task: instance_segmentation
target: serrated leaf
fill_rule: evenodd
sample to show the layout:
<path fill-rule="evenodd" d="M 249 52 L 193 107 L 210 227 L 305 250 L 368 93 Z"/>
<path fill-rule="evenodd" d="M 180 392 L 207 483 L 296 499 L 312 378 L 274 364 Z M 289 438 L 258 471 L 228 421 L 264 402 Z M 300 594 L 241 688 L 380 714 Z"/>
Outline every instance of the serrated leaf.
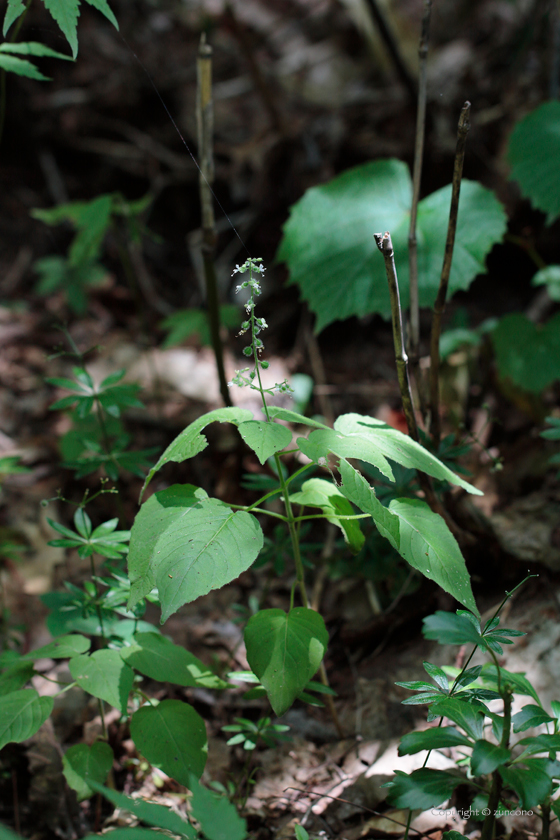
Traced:
<path fill-rule="evenodd" d="M 112 749 L 106 742 L 98 741 L 90 745 L 84 743 L 71 746 L 63 756 L 63 773 L 69 786 L 77 793 L 78 801 L 90 798 L 93 794 L 89 781 L 104 782 L 112 766 L 114 757 Z"/>
<path fill-rule="evenodd" d="M 484 495 L 481 491 L 471 485 L 447 467 L 434 455 L 407 435 L 377 419 L 352 413 L 339 416 L 334 425 L 335 430 L 346 435 L 356 435 L 365 439 L 387 458 L 396 462 L 407 468 L 418 469 L 437 479 L 457 485 L 474 495 Z"/>
<path fill-rule="evenodd" d="M 118 31 L 119 28 L 118 22 L 109 6 L 106 0 L 86 0 L 87 3 L 101 12 L 113 25 Z"/>
<path fill-rule="evenodd" d="M 292 435 L 288 428 L 278 423 L 263 421 L 250 420 L 242 423 L 238 426 L 239 433 L 245 442 L 256 454 L 261 464 L 263 464 L 273 455 L 283 449 L 291 443 Z"/>
<path fill-rule="evenodd" d="M 456 698 L 446 698 L 434 704 L 430 709 L 431 713 L 438 716 L 446 717 L 466 732 L 471 739 L 476 741 L 482 739 L 483 733 L 484 711 L 475 705 Z"/>
<path fill-rule="evenodd" d="M 253 413 L 247 410 L 235 407 L 225 407 L 210 412 L 203 415 L 184 429 L 166 449 L 155 465 L 148 474 L 140 495 L 140 502 L 146 489 L 154 474 L 163 466 L 170 461 L 181 463 L 183 461 L 193 457 L 205 449 L 208 444 L 208 439 L 201 433 L 211 422 L 228 422 L 237 425 L 253 418 Z"/>
<path fill-rule="evenodd" d="M 167 830 L 175 835 L 186 837 L 190 840 L 195 840 L 197 833 L 194 828 L 177 814 L 165 806 L 140 799 L 134 799 L 125 795 L 109 789 L 101 784 L 93 782 L 91 786 L 97 792 L 101 794 L 116 807 L 127 811 L 135 816 L 142 822 L 148 825 Z"/>
<path fill-rule="evenodd" d="M 303 483 L 301 491 L 290 495 L 290 500 L 292 504 L 312 507 L 321 509 L 328 521 L 339 527 L 343 534 L 345 541 L 354 553 L 358 553 L 363 546 L 365 538 L 360 528 L 359 520 L 339 520 L 337 516 L 351 516 L 356 514 L 348 500 L 338 487 L 331 482 L 318 478 L 312 478 Z"/>
<path fill-rule="evenodd" d="M 38 80 L 46 81 L 51 79 L 44 75 L 29 61 L 2 52 L 0 55 L 0 70 L 16 73 L 18 75 Z"/>
<path fill-rule="evenodd" d="M 502 765 L 511 758 L 511 750 L 492 743 L 483 739 L 475 741 L 471 757 L 471 769 L 474 776 L 478 776 L 490 774 L 498 767 Z"/>
<path fill-rule="evenodd" d="M 498 770 L 506 787 L 515 791 L 519 798 L 519 807 L 523 809 L 529 809 L 543 802 L 550 794 L 552 786 L 552 780 L 545 771 L 536 766 L 532 766 L 528 769 L 518 766 L 499 767 Z"/>
<path fill-rule="evenodd" d="M 543 752 L 556 754 L 556 751 L 560 751 L 560 734 L 553 734 L 543 733 L 539 735 L 522 739 L 518 743 L 524 746 L 524 755 L 530 755 Z"/>
<path fill-rule="evenodd" d="M 401 808 L 420 809 L 424 810 L 437 807 L 450 797 L 454 789 L 465 781 L 462 776 L 453 775 L 441 770 L 423 768 L 415 771 L 408 775 L 400 771 L 396 771 L 395 780 L 387 785 L 389 792 L 387 799 L 394 807 Z"/>
<path fill-rule="evenodd" d="M 372 231 L 391 230 L 403 307 L 408 303 L 408 254 L 407 241 L 412 190 L 408 167 L 399 160 L 380 160 L 350 169 L 327 184 L 309 189 L 291 209 L 277 258 L 288 263 L 291 282 L 299 285 L 303 297 L 317 316 L 317 332 L 334 320 L 377 313 L 390 318 L 389 296 L 383 261 L 376 252 Z M 484 271 L 484 260 L 492 245 L 501 238 L 506 226 L 505 213 L 493 194 L 476 182 L 462 181 L 454 261 L 450 278 L 450 293 L 467 288 L 476 275 Z M 450 185 L 420 201 L 417 220 L 420 305 L 433 306 L 440 274 L 449 214 L 450 190 Z"/>
<path fill-rule="evenodd" d="M 421 731 L 417 731 L 409 733 L 401 738 L 398 750 L 398 754 L 401 756 L 413 754 L 426 750 L 435 750 L 460 745 L 467 746 L 471 746 L 472 742 L 455 728 L 451 726 L 445 727 L 436 727 Z"/>
<path fill-rule="evenodd" d="M 531 705 L 526 705 L 517 713 L 512 716 L 512 724 L 514 732 L 521 732 L 531 728 L 539 726 L 543 724 L 554 722 L 555 718 L 550 716 L 541 706 Z"/>
<path fill-rule="evenodd" d="M 375 466 L 380 472 L 390 480 L 394 482 L 394 476 L 390 465 L 387 460 L 377 447 L 362 436 L 356 435 L 347 435 L 342 432 L 338 432 L 333 429 L 321 429 L 311 432 L 308 438 L 298 438 L 297 443 L 302 453 L 316 463 L 326 463 L 330 452 L 341 458 L 353 458 L 360 459 Z"/>
<path fill-rule="evenodd" d="M 462 645 L 471 643 L 477 645 L 481 644 L 482 636 L 470 620 L 466 616 L 444 611 L 439 611 L 423 619 L 423 634 L 426 639 L 435 640 L 441 645 L 454 644 Z"/>
<path fill-rule="evenodd" d="M 73 57 L 76 58 L 78 51 L 77 28 L 77 23 L 79 15 L 79 0 L 43 0 L 45 6 L 62 31 L 68 41 L 72 50 Z"/>
<path fill-rule="evenodd" d="M 18 42 L 14 43 L 6 42 L 0 45 L 0 52 L 6 52 L 18 55 L 27 55 L 37 57 L 49 57 L 72 61 L 71 57 L 56 51 L 39 42 Z"/>
<path fill-rule="evenodd" d="M 96 697 L 105 701 L 125 714 L 127 710 L 128 697 L 132 689 L 134 673 L 122 659 L 118 651 L 105 649 L 97 651 L 90 655 L 83 655 L 70 659 L 68 667 L 73 678 L 81 688 Z"/>
<path fill-rule="evenodd" d="M 183 605 L 235 579 L 254 562 L 263 545 L 263 534 L 257 518 L 243 511 L 233 512 L 227 505 L 215 499 L 204 498 L 203 491 L 190 485 L 175 485 L 166 490 L 156 493 L 142 507 L 132 527 L 128 562 L 130 579 L 132 584 L 129 609 L 141 598 L 148 594 L 155 585 L 158 589 L 162 610 L 162 623 Z"/>
<path fill-rule="evenodd" d="M 164 700 L 156 706 L 145 705 L 132 715 L 130 723 L 131 736 L 137 748 L 151 764 L 160 769 L 178 782 L 188 787 L 192 773 L 199 779 L 202 774 L 206 762 L 208 746 L 204 721 L 196 711 L 188 704 L 178 700 Z"/>
<path fill-rule="evenodd" d="M 423 661 L 423 666 L 426 672 L 444 692 L 449 692 L 449 681 L 444 671 L 440 668 L 427 661 Z"/>
<path fill-rule="evenodd" d="M 249 620 L 244 635 L 249 665 L 266 689 L 273 709 L 279 717 L 292 705 L 298 693 L 302 691 L 318 669 L 323 658 L 328 642 L 328 634 L 322 617 L 313 610 L 301 607 L 290 610 L 289 614 L 279 609 L 261 610 Z"/>
<path fill-rule="evenodd" d="M 150 633 L 136 633 L 133 638 L 132 647 L 122 648 L 120 652 L 122 658 L 128 665 L 146 676 L 157 681 L 171 683 L 183 686 L 199 686 L 216 689 L 225 688 L 228 684 L 217 676 L 196 657 L 188 651 L 161 635 Z"/>
<path fill-rule="evenodd" d="M 556 314 L 544 324 L 535 324 L 522 313 L 514 313 L 502 317 L 491 334 L 500 378 L 510 380 L 515 385 L 531 393 L 538 393 L 560 378 L 560 313 Z"/>
<path fill-rule="evenodd" d="M 26 10 L 26 4 L 21 0 L 8 0 L 8 2 L 3 24 L 2 34 L 5 38 L 10 27 Z"/>
<path fill-rule="evenodd" d="M 61 636 L 44 646 L 29 652 L 21 657 L 21 661 L 30 660 L 35 660 L 43 658 L 58 659 L 71 658 L 84 653 L 89 650 L 91 643 L 89 639 L 84 636 L 77 634 L 69 634 L 71 635 Z"/>
<path fill-rule="evenodd" d="M 436 583 L 459 602 L 475 613 L 478 613 L 471 586 L 470 577 L 466 568 L 465 562 L 458 545 L 442 517 L 432 511 L 426 503 L 418 499 L 393 499 L 388 509 L 399 518 L 399 553 L 411 566 Z"/>
<path fill-rule="evenodd" d="M 42 697 L 33 689 L 24 689 L 6 694 L 0 698 L 0 750 L 8 743 L 14 742 L 19 743 L 34 735 L 52 712 L 54 702 L 52 697 Z"/>
<path fill-rule="evenodd" d="M 224 796 L 217 795 L 198 783 L 196 779 L 192 778 L 188 786 L 192 792 L 191 803 L 193 817 L 199 822 L 203 836 L 209 840 L 245 840 L 247 833 L 246 821 L 240 817 L 234 805 Z"/>
<path fill-rule="evenodd" d="M 512 169 L 510 178 L 518 182 L 523 196 L 529 198 L 533 206 L 546 213 L 548 225 L 560 215 L 560 101 L 549 101 L 541 105 L 517 123 L 510 138 L 507 156 Z"/>

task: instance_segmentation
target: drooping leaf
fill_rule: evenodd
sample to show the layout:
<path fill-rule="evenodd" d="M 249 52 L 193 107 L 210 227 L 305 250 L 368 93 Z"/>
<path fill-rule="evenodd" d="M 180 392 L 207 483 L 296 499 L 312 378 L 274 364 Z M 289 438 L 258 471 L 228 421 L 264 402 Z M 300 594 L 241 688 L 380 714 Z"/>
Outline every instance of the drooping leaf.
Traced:
<path fill-rule="evenodd" d="M 552 723 L 556 719 L 552 717 L 540 706 L 532 705 L 526 705 L 518 712 L 512 716 L 512 724 L 514 732 L 520 732 L 525 731 L 530 728 L 536 727 L 546 723 Z"/>
<path fill-rule="evenodd" d="M 122 659 L 118 651 L 107 649 L 97 651 L 90 655 L 83 655 L 70 659 L 68 667 L 73 678 L 79 686 L 92 695 L 105 701 L 125 714 L 127 710 L 128 697 L 132 689 L 134 676 L 133 671 Z"/>
<path fill-rule="evenodd" d="M 527 768 L 518 765 L 506 767 L 499 767 L 498 769 L 505 786 L 515 791 L 519 798 L 519 807 L 523 809 L 529 809 L 543 802 L 550 794 L 552 786 L 552 778 L 542 769 L 535 765 Z"/>
<path fill-rule="evenodd" d="M 471 756 L 471 768 L 474 776 L 488 775 L 511 758 L 511 750 L 492 743 L 483 739 L 476 741 Z"/>
<path fill-rule="evenodd" d="M 331 522 L 341 529 L 345 540 L 354 553 L 359 552 L 365 542 L 365 538 L 360 528 L 359 520 L 340 520 L 337 516 L 349 516 L 356 515 L 346 496 L 331 482 L 318 478 L 313 478 L 303 483 L 301 491 L 290 495 L 290 500 L 292 504 L 312 507 L 321 509 L 327 521 Z"/>
<path fill-rule="evenodd" d="M 79 15 L 79 0 L 43 0 L 45 6 L 62 31 L 71 47 L 74 59 L 78 52 L 77 27 L 77 23 Z"/>
<path fill-rule="evenodd" d="M 246 821 L 240 817 L 233 803 L 224 796 L 217 795 L 198 783 L 197 778 L 192 778 L 188 786 L 192 792 L 191 804 L 193 817 L 199 822 L 203 836 L 209 840 L 245 840 L 247 833 Z"/>
<path fill-rule="evenodd" d="M 460 745 L 471 746 L 471 741 L 452 726 L 436 727 L 425 730 L 412 732 L 402 737 L 399 745 L 398 752 L 399 756 L 413 754 L 426 750 L 433 750 Z"/>
<path fill-rule="evenodd" d="M 261 464 L 264 464 L 274 453 L 278 452 L 286 447 L 291 443 L 292 437 L 290 430 L 286 427 L 276 422 L 250 420 L 239 424 L 238 430 L 241 436 L 245 442 L 256 454 Z"/>
<path fill-rule="evenodd" d="M 136 633 L 133 638 L 132 647 L 121 648 L 120 655 L 128 665 L 146 676 L 157 681 L 171 683 L 183 686 L 198 686 L 215 689 L 227 687 L 228 683 L 218 677 L 196 657 L 187 650 L 161 635 L 150 633 Z"/>
<path fill-rule="evenodd" d="M 84 653 L 89 650 L 91 643 L 89 639 L 84 636 L 76 634 L 70 634 L 72 635 L 60 636 L 48 644 L 40 648 L 34 650 L 21 657 L 22 660 L 35 660 L 43 658 L 59 659 L 70 658 Z"/>
<path fill-rule="evenodd" d="M 298 607 L 287 613 L 279 609 L 262 610 L 252 616 L 246 627 L 244 635 L 249 665 L 266 689 L 272 707 L 278 716 L 282 715 L 293 703 L 298 693 L 302 691 L 318 669 L 323 658 L 328 642 L 328 634 L 322 617 L 314 610 Z"/>
<path fill-rule="evenodd" d="M 188 786 L 192 773 L 199 779 L 202 774 L 206 762 L 208 746 L 205 725 L 203 719 L 189 704 L 176 700 L 164 700 L 156 706 L 147 704 L 133 714 L 130 724 L 131 736 L 138 749 L 151 764 L 160 769 L 181 784 Z"/>
<path fill-rule="evenodd" d="M 399 518 L 399 553 L 411 566 L 436 583 L 458 601 L 474 613 L 478 613 L 464 559 L 457 543 L 442 517 L 432 511 L 426 503 L 419 499 L 393 499 L 388 509 Z"/>
<path fill-rule="evenodd" d="M 8 0 L 8 2 L 3 24 L 2 34 L 4 38 L 13 22 L 19 18 L 26 10 L 26 6 L 23 0 Z"/>
<path fill-rule="evenodd" d="M 391 231 L 403 306 L 408 303 L 408 255 L 407 240 L 412 189 L 407 164 L 392 159 L 377 161 L 356 167 L 341 174 L 325 185 L 311 188 L 291 209 L 277 258 L 288 263 L 291 282 L 299 284 L 303 297 L 317 317 L 317 332 L 336 319 L 379 313 L 387 319 L 390 315 L 389 296 L 383 261 L 377 253 L 372 233 L 387 230 Z M 503 209 L 492 193 L 475 182 L 463 181 L 462 186 L 454 259 L 450 279 L 450 293 L 467 288 L 476 275 L 484 270 L 484 260 L 492 245 L 500 239 L 507 223 Z M 450 187 L 445 187 L 420 202 L 417 221 L 420 305 L 433 306 L 439 280 L 449 213 Z"/>
<path fill-rule="evenodd" d="M 394 781 L 386 785 L 389 789 L 388 800 L 394 807 L 401 808 L 420 809 L 424 810 L 437 807 L 450 797 L 454 789 L 465 781 L 462 776 L 453 775 L 441 770 L 423 768 L 414 771 L 409 775 L 397 770 Z"/>
<path fill-rule="evenodd" d="M 198 835 L 194 828 L 177 814 L 165 806 L 140 799 L 134 799 L 110 789 L 99 783 L 93 782 L 91 786 L 96 792 L 101 793 L 116 807 L 128 811 L 145 824 L 167 830 L 173 834 L 185 837 L 192 840 Z"/>
<path fill-rule="evenodd" d="M 0 698 L 0 749 L 8 743 L 14 742 L 19 743 L 34 735 L 49 716 L 52 711 L 54 702 L 52 697 L 42 697 L 33 689 L 23 689 L 6 694 Z"/>
<path fill-rule="evenodd" d="M 517 386 L 531 393 L 538 393 L 560 378 L 560 312 L 553 316 L 544 324 L 535 324 L 522 313 L 514 313 L 502 317 L 491 334 L 498 370 L 501 378 L 510 380 Z"/>
<path fill-rule="evenodd" d="M 546 213 L 548 225 L 560 215 L 560 101 L 549 101 L 541 105 L 517 123 L 510 138 L 508 149 L 508 158 L 512 169 L 510 178 L 518 182 L 523 196 L 529 198 L 533 206 Z"/>
<path fill-rule="evenodd" d="M 344 458 L 339 461 L 339 468 L 343 483 L 340 489 L 343 494 L 362 511 L 371 515 L 381 535 L 389 540 L 390 544 L 398 551 L 400 546 L 400 531 L 399 518 L 379 501 L 374 490 L 362 475 L 349 464 Z"/>
<path fill-rule="evenodd" d="M 146 489 L 154 474 L 163 466 L 170 461 L 181 463 L 183 461 L 193 457 L 205 449 L 208 444 L 207 438 L 201 433 L 211 422 L 228 422 L 238 425 L 243 422 L 251 420 L 253 416 L 249 410 L 235 407 L 224 407 L 205 414 L 200 417 L 183 430 L 167 448 L 147 476 L 140 495 L 140 501 Z"/>
<path fill-rule="evenodd" d="M 114 27 L 118 30 L 119 28 L 118 22 L 108 4 L 106 0 L 86 0 L 87 3 L 99 11 L 112 23 Z"/>
<path fill-rule="evenodd" d="M 106 742 L 97 741 L 91 745 L 83 743 L 72 746 L 67 750 L 63 757 L 63 773 L 70 787 L 77 792 L 78 801 L 90 798 L 94 794 L 89 781 L 104 782 L 112 766 L 114 758 L 112 749 Z"/>
<path fill-rule="evenodd" d="M 471 643 L 479 645 L 482 639 L 477 620 L 472 616 L 473 621 L 463 614 L 459 615 L 444 611 L 439 611 L 423 619 L 423 634 L 426 639 L 435 640 L 441 645 L 454 644 L 462 645 Z"/>
<path fill-rule="evenodd" d="M 158 589 L 162 610 L 162 623 L 183 605 L 235 579 L 253 563 L 263 545 L 263 534 L 257 519 L 245 511 L 234 512 L 221 501 L 201 497 L 201 491 L 190 485 L 174 485 L 169 489 L 156 493 L 142 507 L 132 528 L 129 555 L 129 575 L 132 584 L 129 609 L 156 585 Z"/>

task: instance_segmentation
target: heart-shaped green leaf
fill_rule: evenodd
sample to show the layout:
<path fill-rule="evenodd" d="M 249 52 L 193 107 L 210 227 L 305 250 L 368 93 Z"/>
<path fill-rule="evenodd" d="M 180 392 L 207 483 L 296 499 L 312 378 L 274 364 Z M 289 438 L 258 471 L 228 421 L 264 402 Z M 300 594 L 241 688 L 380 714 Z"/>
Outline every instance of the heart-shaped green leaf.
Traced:
<path fill-rule="evenodd" d="M 91 780 L 101 783 L 105 781 L 112 766 L 114 757 L 112 749 L 106 742 L 98 741 L 90 745 L 84 743 L 71 746 L 63 756 L 63 773 L 70 787 L 76 791 L 79 801 L 89 798 L 93 795 L 93 791 L 89 784 Z"/>
<path fill-rule="evenodd" d="M 291 433 L 288 428 L 278 423 L 273 422 L 250 420 L 240 424 L 238 428 L 241 435 L 246 444 L 255 452 L 261 464 L 264 464 L 269 457 L 283 449 L 290 444 L 292 437 Z"/>

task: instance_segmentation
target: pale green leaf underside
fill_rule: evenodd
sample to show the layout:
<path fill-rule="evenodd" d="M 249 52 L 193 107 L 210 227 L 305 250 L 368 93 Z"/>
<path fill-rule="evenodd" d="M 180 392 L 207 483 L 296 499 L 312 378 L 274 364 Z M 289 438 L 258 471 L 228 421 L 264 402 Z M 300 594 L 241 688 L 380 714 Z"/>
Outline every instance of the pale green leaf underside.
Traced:
<path fill-rule="evenodd" d="M 208 748 L 206 731 L 204 721 L 196 711 L 188 704 L 178 700 L 164 700 L 156 706 L 145 705 L 132 716 L 130 724 L 131 736 L 137 748 L 151 764 L 160 769 L 181 784 L 188 786 L 191 772 L 199 779 L 205 767 Z"/>
<path fill-rule="evenodd" d="M 301 607 L 293 609 L 288 613 L 278 609 L 261 610 L 249 620 L 244 635 L 249 665 L 264 686 L 275 713 L 280 716 L 291 706 L 298 693 L 303 690 L 320 666 L 328 643 L 328 635 L 322 617 L 313 610 Z"/>
<path fill-rule="evenodd" d="M 261 464 L 264 464 L 268 458 L 286 447 L 291 443 L 292 437 L 290 430 L 286 427 L 278 423 L 264 421 L 250 420 L 240 424 L 238 428 L 240 434 L 244 441 L 256 454 Z"/>
<path fill-rule="evenodd" d="M 332 429 L 320 429 L 312 432 L 307 438 L 298 438 L 297 443 L 302 453 L 315 463 L 327 463 L 329 452 L 341 458 L 360 459 L 375 466 L 384 475 L 394 482 L 394 475 L 390 465 L 378 447 L 364 436 L 360 435 L 347 435 L 340 431 Z"/>
<path fill-rule="evenodd" d="M 317 317 L 317 332 L 335 320 L 375 313 L 390 318 L 390 304 L 384 265 L 373 240 L 373 233 L 390 230 L 392 237 L 403 308 L 408 305 L 408 230 L 412 188 L 408 167 L 401 161 L 391 159 L 372 162 L 351 169 L 324 185 L 312 188 L 292 207 L 277 258 L 288 263 L 291 281 L 299 285 L 303 297 Z M 476 275 L 484 270 L 484 259 L 492 246 L 505 232 L 506 218 L 503 209 L 492 193 L 475 182 L 463 181 L 462 186 L 454 257 L 449 286 L 450 295 L 459 289 L 467 288 Z M 450 191 L 449 185 L 426 198 L 419 205 L 417 222 L 419 293 L 421 306 L 433 306 L 441 271 L 449 211 Z"/>
<path fill-rule="evenodd" d="M 79 686 L 92 695 L 105 701 L 125 714 L 127 710 L 127 700 L 133 685 L 133 672 L 122 659 L 118 651 L 105 649 L 97 651 L 90 655 L 84 655 L 73 658 L 69 662 L 69 669 L 72 676 Z"/>
<path fill-rule="evenodd" d="M 523 196 L 527 197 L 535 207 L 547 213 L 547 220 L 549 224 L 560 215 L 560 101 L 549 101 L 541 105 L 518 123 L 515 127 L 509 140 L 508 157 L 512 169 L 510 178 L 518 182 Z"/>
<path fill-rule="evenodd" d="M 0 698 L 0 749 L 10 742 L 19 743 L 34 735 L 49 716 L 52 711 L 54 701 L 52 697 L 40 697 L 35 689 L 24 689 L 7 694 Z"/>
<path fill-rule="evenodd" d="M 302 505 L 321 509 L 327 521 L 331 522 L 341 529 L 345 540 L 349 545 L 353 552 L 357 553 L 363 546 L 365 538 L 360 528 L 359 520 L 339 520 L 337 516 L 355 515 L 355 511 L 345 495 L 331 482 L 318 478 L 313 478 L 303 483 L 301 491 L 290 495 L 291 505 Z"/>
<path fill-rule="evenodd" d="M 200 498 L 200 491 L 188 485 L 184 488 L 176 484 L 167 490 L 156 493 L 142 507 L 132 528 L 129 556 L 129 574 L 132 584 L 130 606 L 146 595 L 156 585 L 162 606 L 162 623 L 183 605 L 235 579 L 253 563 L 263 545 L 262 529 L 255 517 L 243 511 L 233 512 L 227 505 L 216 499 Z"/>
<path fill-rule="evenodd" d="M 105 781 L 113 763 L 114 758 L 112 749 L 106 742 L 98 741 L 91 745 L 83 744 L 78 744 L 70 747 L 63 756 L 63 773 L 69 785 L 76 793 L 79 801 L 89 798 L 94 794 L 88 783 L 92 780 L 101 783 Z"/>
<path fill-rule="evenodd" d="M 225 688 L 228 684 L 218 677 L 200 660 L 184 648 L 175 644 L 164 636 L 152 633 L 138 633 L 133 636 L 132 646 L 121 649 L 120 654 L 124 661 L 131 667 L 148 677 L 157 681 L 171 683 L 183 686 L 201 686 L 207 688 Z"/>
<path fill-rule="evenodd" d="M 238 425 L 253 418 L 252 412 L 248 410 L 234 407 L 225 407 L 210 412 L 203 415 L 184 429 L 166 449 L 156 464 L 149 472 L 141 492 L 140 500 L 154 474 L 169 461 L 180 463 L 195 456 L 206 448 L 208 442 L 202 432 L 211 422 L 228 422 Z"/>

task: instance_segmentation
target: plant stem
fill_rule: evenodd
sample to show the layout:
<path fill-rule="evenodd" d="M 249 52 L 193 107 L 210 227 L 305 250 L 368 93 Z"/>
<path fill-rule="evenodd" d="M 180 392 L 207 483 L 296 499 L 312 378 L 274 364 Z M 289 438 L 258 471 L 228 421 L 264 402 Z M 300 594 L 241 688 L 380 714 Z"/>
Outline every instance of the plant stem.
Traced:
<path fill-rule="evenodd" d="M 492 782 L 487 807 L 490 813 L 484 821 L 480 840 L 492 840 L 494 833 L 496 814 L 499 804 L 502 784 L 501 777 L 497 769 L 492 774 Z M 512 695 L 511 690 L 506 689 L 503 694 L 504 708 L 503 728 L 500 746 L 504 748 L 508 748 L 511 723 L 511 701 Z"/>
<path fill-rule="evenodd" d="M 232 406 L 232 401 L 225 374 L 222 343 L 220 333 L 220 314 L 214 257 L 216 242 L 216 235 L 211 185 L 214 179 L 214 169 L 212 147 L 213 123 L 212 76 L 212 48 L 206 41 L 206 36 L 203 32 L 200 41 L 197 60 L 197 117 L 199 164 L 199 186 L 202 220 L 202 251 L 210 332 L 217 368 L 222 398 L 226 406 Z"/>
<path fill-rule="evenodd" d="M 551 808 L 549 800 L 548 802 L 541 805 L 542 817 L 542 828 L 540 836 L 540 840 L 549 840 L 550 826 L 550 818 Z"/>
<path fill-rule="evenodd" d="M 420 332 L 419 309 L 417 244 L 416 226 L 421 184 L 425 133 L 427 90 L 427 61 L 429 42 L 429 35 L 432 0 L 424 0 L 421 33 L 418 50 L 419 58 L 419 80 L 416 125 L 416 132 L 413 171 L 413 189 L 408 240 L 410 308 L 409 342 L 408 347 L 411 359 L 411 365 L 417 385 L 421 406 L 423 408 L 423 395 L 419 375 L 419 354 Z"/>
<path fill-rule="evenodd" d="M 446 244 L 439 288 L 434 306 L 431 335 L 430 350 L 431 363 L 430 368 L 430 429 L 434 443 L 437 447 L 441 436 L 441 427 L 439 413 L 439 369 L 440 365 L 439 348 L 441 329 L 441 323 L 444 311 L 452 262 L 458 214 L 460 191 L 467 135 L 470 127 L 470 102 L 466 101 L 463 106 L 459 119 L 452 185 L 452 192 Z"/>

